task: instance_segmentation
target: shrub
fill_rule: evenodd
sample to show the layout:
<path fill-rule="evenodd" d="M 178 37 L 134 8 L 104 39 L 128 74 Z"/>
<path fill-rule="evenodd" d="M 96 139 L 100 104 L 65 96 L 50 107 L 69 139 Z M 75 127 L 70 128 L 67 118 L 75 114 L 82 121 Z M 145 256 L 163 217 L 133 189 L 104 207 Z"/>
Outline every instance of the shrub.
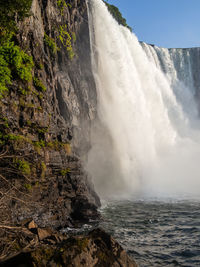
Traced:
<path fill-rule="evenodd" d="M 104 2 L 106 5 L 108 9 L 111 14 L 116 20 L 119 24 L 124 26 L 128 28 L 131 32 L 132 30 L 132 28 L 131 27 L 127 25 L 126 19 L 124 18 L 123 17 L 121 13 L 117 7 L 113 5 L 111 5 L 107 3 L 104 0 Z"/>
<path fill-rule="evenodd" d="M 32 57 L 25 53 L 19 46 L 15 45 L 13 41 L 11 41 L 12 35 L 8 35 L 6 40 L 3 41 L 0 47 L 0 96 L 1 98 L 4 94 L 4 93 L 8 91 L 8 85 L 12 84 L 12 80 L 15 78 L 19 78 L 23 81 L 30 81 L 32 78 L 32 70 L 33 66 L 34 66 Z"/>
<path fill-rule="evenodd" d="M 11 71 L 8 66 L 8 64 L 4 58 L 3 55 L 0 55 L 0 98 L 2 98 L 2 97 L 5 93 L 6 92 L 8 91 L 7 85 L 11 84 Z"/>

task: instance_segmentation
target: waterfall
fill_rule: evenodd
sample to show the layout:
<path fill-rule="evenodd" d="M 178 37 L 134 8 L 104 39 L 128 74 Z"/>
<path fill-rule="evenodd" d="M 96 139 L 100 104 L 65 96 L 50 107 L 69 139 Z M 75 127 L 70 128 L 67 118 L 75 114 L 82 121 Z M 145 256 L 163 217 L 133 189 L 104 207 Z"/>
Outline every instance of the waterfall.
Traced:
<path fill-rule="evenodd" d="M 98 118 L 92 127 L 92 147 L 88 157 L 87 170 L 92 175 L 96 188 L 100 195 L 107 197 L 114 195 L 126 196 L 131 195 L 156 196 L 198 195 L 200 188 L 199 158 L 200 154 L 200 125 L 197 106 L 194 100 L 195 86 L 190 58 L 187 51 L 159 48 L 139 42 L 136 36 L 126 28 L 118 24 L 109 13 L 104 3 L 100 0 L 90 0 L 88 3 L 93 72 L 96 84 L 98 101 Z"/>

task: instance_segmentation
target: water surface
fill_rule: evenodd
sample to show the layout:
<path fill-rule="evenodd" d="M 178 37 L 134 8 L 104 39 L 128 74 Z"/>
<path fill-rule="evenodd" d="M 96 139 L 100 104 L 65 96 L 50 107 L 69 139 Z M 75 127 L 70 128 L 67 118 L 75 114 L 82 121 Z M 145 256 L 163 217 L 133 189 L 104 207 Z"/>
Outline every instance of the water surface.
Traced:
<path fill-rule="evenodd" d="M 116 201 L 110 202 L 105 206 L 101 210 L 104 220 L 101 226 L 116 238 L 127 251 L 137 262 L 141 267 L 158 266 L 178 266 L 191 267 L 200 266 L 200 214 L 199 201 L 154 201 L 142 201 Z"/>

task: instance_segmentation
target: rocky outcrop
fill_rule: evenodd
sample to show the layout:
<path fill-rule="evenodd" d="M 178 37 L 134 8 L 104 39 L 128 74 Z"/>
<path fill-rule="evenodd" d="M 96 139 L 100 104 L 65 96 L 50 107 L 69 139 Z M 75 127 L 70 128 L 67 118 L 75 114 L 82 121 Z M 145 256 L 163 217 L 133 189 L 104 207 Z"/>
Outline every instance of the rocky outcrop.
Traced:
<path fill-rule="evenodd" d="M 32 82 L 24 84 L 16 79 L 10 87 L 7 96 L 0 100 L 0 128 L 2 136 L 6 136 L 6 140 L 0 148 L 0 172 L 1 176 L 0 183 L 1 194 L 0 213 L 2 223 L 19 223 L 27 218 L 33 218 L 38 225 L 59 228 L 98 219 L 97 207 L 101 204 L 99 198 L 95 192 L 91 182 L 83 168 L 83 162 L 86 158 L 90 145 L 90 125 L 96 114 L 96 91 L 91 69 L 90 48 L 86 4 L 84 0 L 59 1 L 47 0 L 32 0 L 31 16 L 18 24 L 19 31 L 14 41 L 28 54 L 33 57 L 34 65 L 32 73 Z"/>
<path fill-rule="evenodd" d="M 38 235 L 40 242 L 36 248 L 29 249 L 30 247 L 22 252 L 17 254 L 16 256 L 9 259 L 0 263 L 1 266 L 45 266 L 53 267 L 54 266 L 86 266 L 91 267 L 96 266 L 103 267 L 107 266 L 112 267 L 136 267 L 137 265 L 127 254 L 123 249 L 111 236 L 106 233 L 101 229 L 96 229 L 85 235 L 81 235 L 73 237 L 60 235 L 46 232 L 41 230 L 38 231 Z"/>

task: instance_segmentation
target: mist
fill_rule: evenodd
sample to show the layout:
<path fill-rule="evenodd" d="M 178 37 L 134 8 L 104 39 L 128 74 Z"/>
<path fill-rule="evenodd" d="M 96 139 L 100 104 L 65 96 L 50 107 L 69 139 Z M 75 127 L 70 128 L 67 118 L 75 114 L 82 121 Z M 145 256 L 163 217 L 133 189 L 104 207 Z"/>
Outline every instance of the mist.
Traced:
<path fill-rule="evenodd" d="M 200 122 L 198 116 L 198 109 L 195 99 L 195 89 L 190 61 L 190 54 L 182 50 L 169 50 L 140 43 L 135 35 L 117 23 L 108 12 L 104 3 L 100 0 L 93 0 L 88 3 L 93 72 L 96 84 L 98 104 L 98 117 L 92 127 L 92 147 L 89 153 L 86 169 L 92 177 L 97 191 L 103 198 L 140 196 L 145 197 L 180 197 L 193 198 L 198 197 L 200 190 L 200 174 L 199 169 L 200 147 Z"/>

